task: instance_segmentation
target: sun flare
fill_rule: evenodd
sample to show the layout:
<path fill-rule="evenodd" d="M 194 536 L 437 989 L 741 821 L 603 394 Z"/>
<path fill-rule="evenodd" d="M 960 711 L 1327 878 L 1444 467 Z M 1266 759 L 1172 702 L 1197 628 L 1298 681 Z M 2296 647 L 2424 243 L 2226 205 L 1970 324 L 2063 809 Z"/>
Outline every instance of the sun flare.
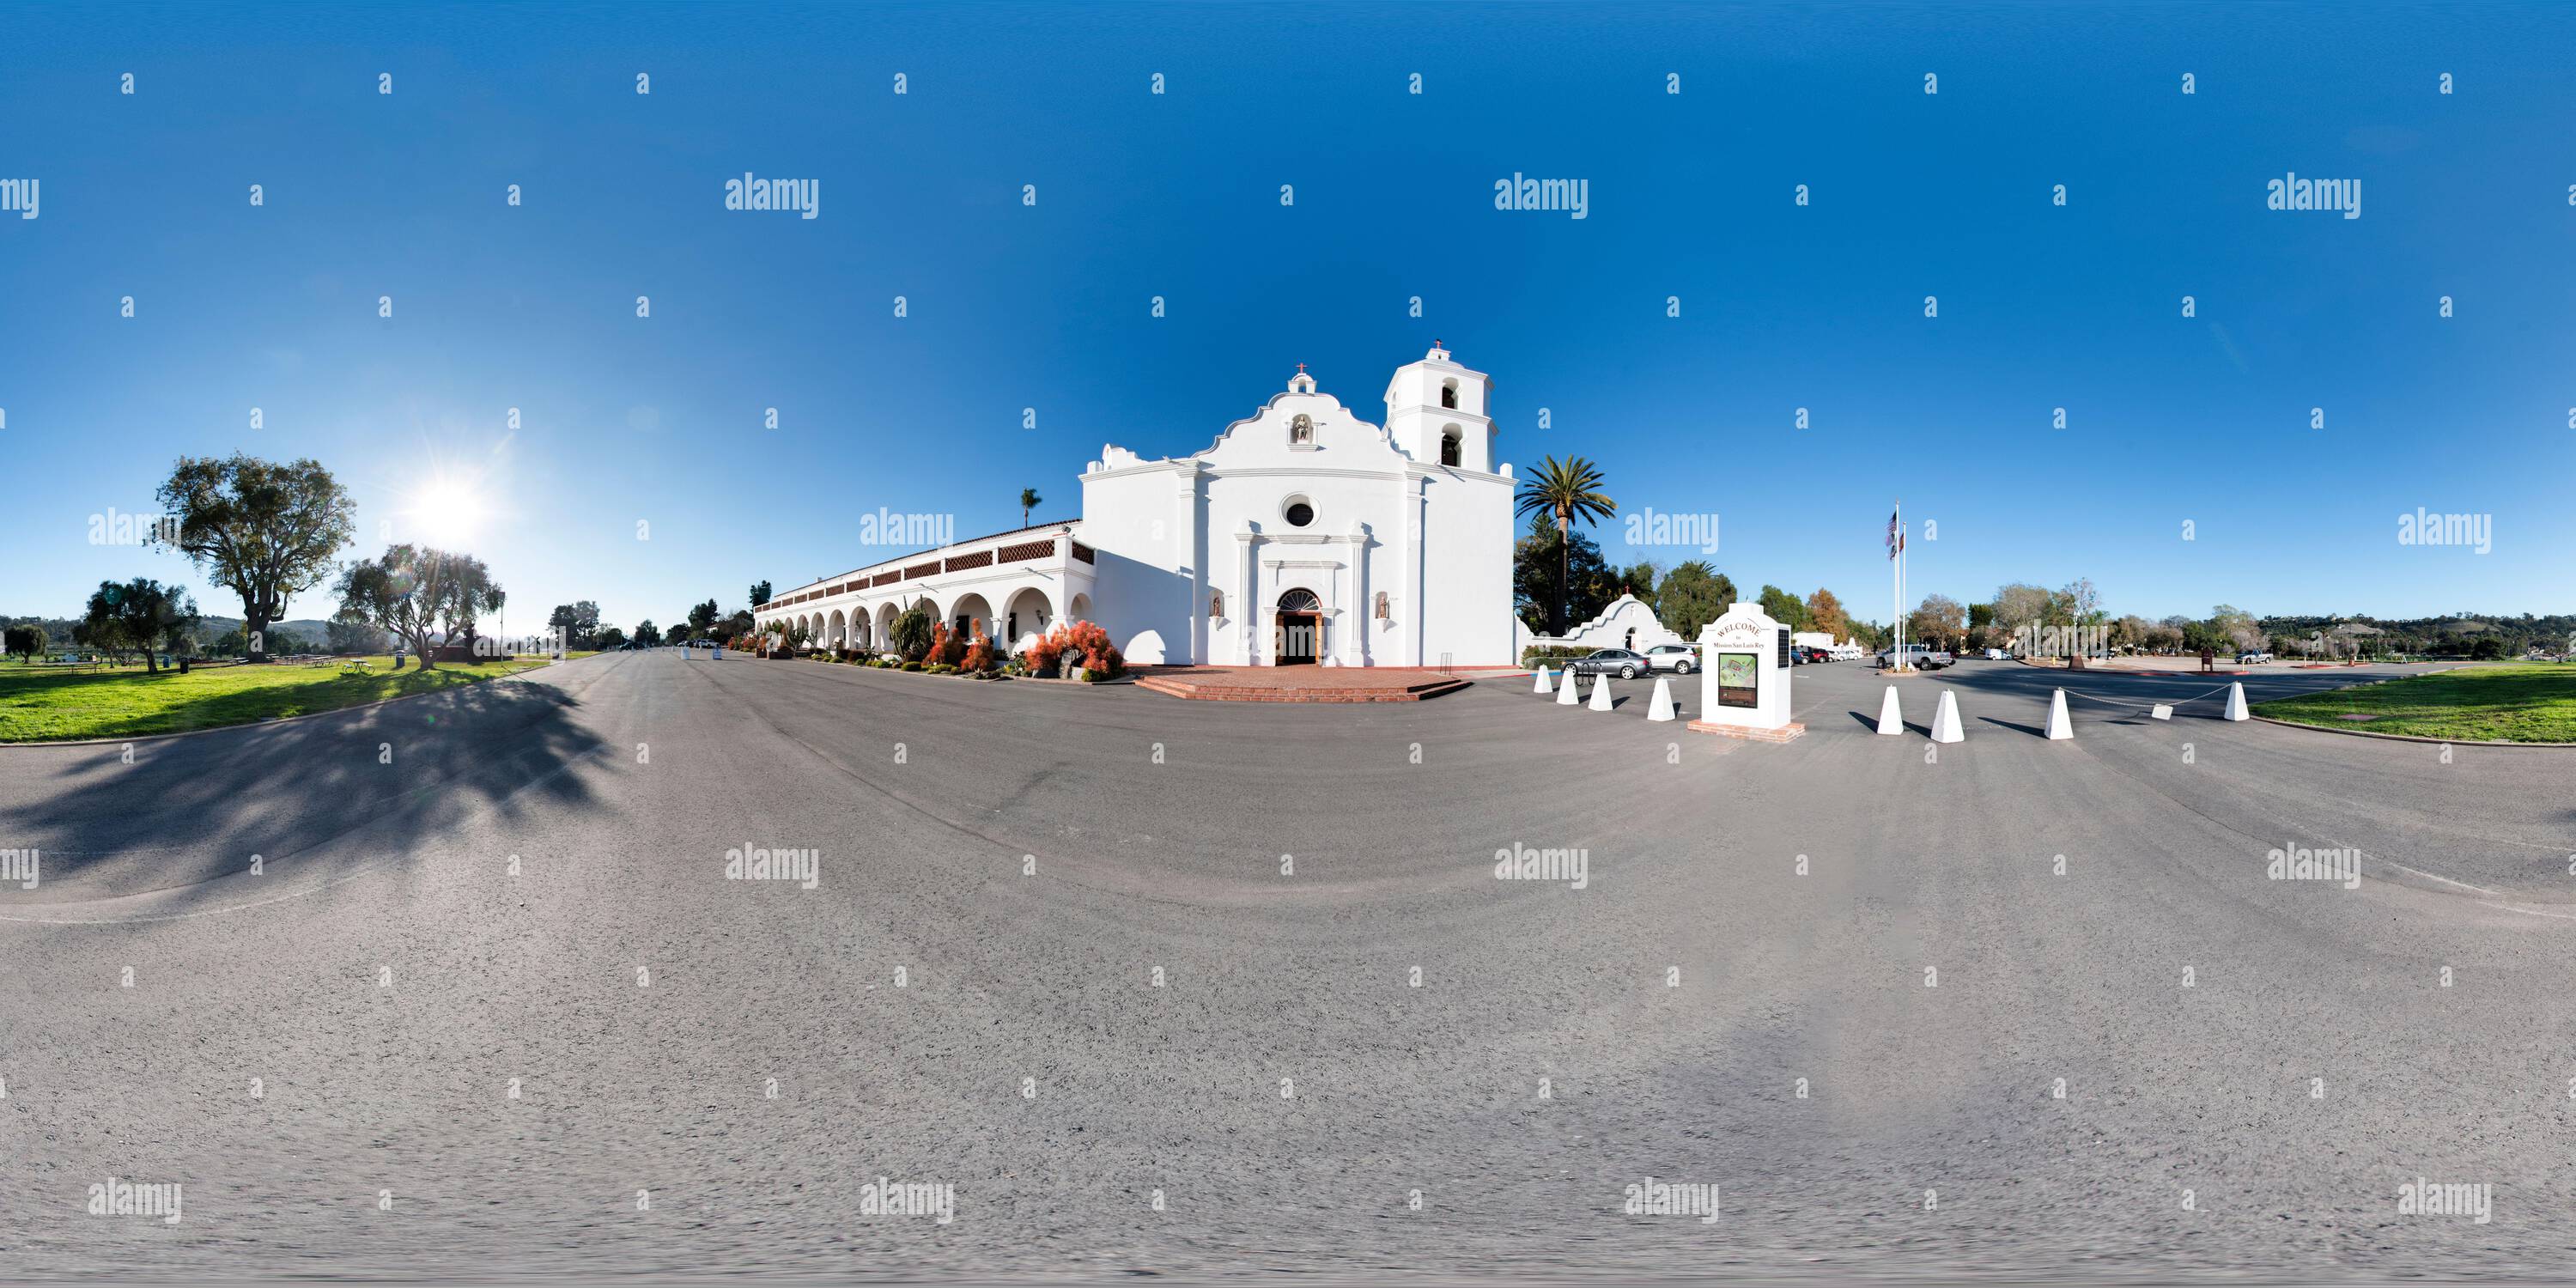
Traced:
<path fill-rule="evenodd" d="M 471 537 L 479 528 L 484 512 L 480 497 L 472 488 L 452 479 L 441 478 L 432 481 L 415 495 L 411 508 L 413 521 L 432 544 L 451 545 Z"/>

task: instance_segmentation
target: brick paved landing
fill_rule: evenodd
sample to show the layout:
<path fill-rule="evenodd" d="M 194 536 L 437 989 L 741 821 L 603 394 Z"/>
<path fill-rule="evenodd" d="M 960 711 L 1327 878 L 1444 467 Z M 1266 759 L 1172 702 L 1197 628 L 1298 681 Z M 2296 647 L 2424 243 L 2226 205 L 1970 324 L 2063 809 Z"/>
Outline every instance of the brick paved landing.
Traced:
<path fill-rule="evenodd" d="M 1464 688 L 1471 682 L 1443 672 L 1405 668 L 1336 668 L 1299 666 L 1291 667 L 1162 667 L 1139 677 L 1137 685 L 1171 696 L 1194 700 L 1333 703 L 1418 701 Z"/>

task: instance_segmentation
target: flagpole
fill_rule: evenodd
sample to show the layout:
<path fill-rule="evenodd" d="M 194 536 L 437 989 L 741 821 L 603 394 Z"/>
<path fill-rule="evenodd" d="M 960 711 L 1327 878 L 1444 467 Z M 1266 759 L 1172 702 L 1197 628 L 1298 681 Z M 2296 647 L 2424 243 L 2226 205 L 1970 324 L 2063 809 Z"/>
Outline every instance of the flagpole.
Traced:
<path fill-rule="evenodd" d="M 1901 498 L 1896 503 L 1893 517 L 1896 523 L 1898 547 L 1891 571 L 1892 615 L 1893 640 L 1890 669 L 1895 670 L 1904 668 L 1902 599 L 1903 529 L 1901 518 Z"/>

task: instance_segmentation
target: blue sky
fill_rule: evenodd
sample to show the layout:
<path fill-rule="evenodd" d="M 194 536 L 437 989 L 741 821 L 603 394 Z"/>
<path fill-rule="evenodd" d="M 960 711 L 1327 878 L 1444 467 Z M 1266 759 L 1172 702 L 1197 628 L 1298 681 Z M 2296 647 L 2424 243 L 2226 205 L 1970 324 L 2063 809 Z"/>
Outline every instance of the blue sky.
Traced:
<path fill-rule="evenodd" d="M 101 577 L 182 579 L 213 614 L 240 609 L 179 558 L 89 542 L 92 514 L 142 511 L 179 453 L 319 457 L 354 491 L 363 553 L 424 533 L 411 510 L 440 479 L 479 498 L 481 516 L 438 534 L 485 557 L 512 595 L 514 629 L 577 597 L 624 625 L 888 557 L 849 531 L 864 511 L 951 512 L 961 537 L 1016 526 L 1022 486 L 1044 493 L 1039 519 L 1075 517 L 1080 469 L 1109 441 L 1155 456 L 1197 451 L 1308 363 L 1323 387 L 1375 420 L 1387 375 L 1438 338 L 1494 380 L 1503 459 L 1588 455 L 1624 509 L 1722 516 L 1717 566 L 1744 586 L 1830 587 L 1862 616 L 1887 616 L 1881 532 L 1892 499 L 1940 528 L 1913 548 L 1912 591 L 1981 600 L 2001 581 L 2094 579 L 2114 612 L 2557 612 L 2571 608 L 2576 347 L 2574 6 L 1702 7 L 1383 5 L 479 8 L 130 5 L 0 10 L 0 177 L 40 180 L 40 217 L 0 216 L 0 435 L 15 482 L 0 548 L 0 612 L 70 614 Z M 744 174 L 819 180 L 820 217 L 724 210 L 723 180 Z M 2417 508 L 2493 515 L 2492 552 L 2399 545 L 2396 518 Z M 2266 210 L 2265 183 L 2287 173 L 2361 181 L 2361 217 Z M 1589 217 L 1494 210 L 1493 182 L 1514 173 L 1588 181 Z M 1628 549 L 1614 524 L 1599 534 L 1616 560 L 1694 558 L 1695 548 Z"/>

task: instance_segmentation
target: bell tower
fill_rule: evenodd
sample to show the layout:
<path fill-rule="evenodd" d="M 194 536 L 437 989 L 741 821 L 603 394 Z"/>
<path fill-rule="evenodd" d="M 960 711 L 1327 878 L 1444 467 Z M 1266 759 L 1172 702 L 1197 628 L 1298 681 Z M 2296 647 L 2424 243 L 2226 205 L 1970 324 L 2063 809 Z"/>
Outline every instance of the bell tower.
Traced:
<path fill-rule="evenodd" d="M 1491 378 L 1453 362 L 1450 354 L 1437 340 L 1422 360 L 1397 369 L 1386 392 L 1387 415 L 1385 425 L 1396 447 L 1417 463 L 1435 466 L 1444 464 L 1489 474 L 1495 470 L 1494 428 L 1487 415 Z"/>

